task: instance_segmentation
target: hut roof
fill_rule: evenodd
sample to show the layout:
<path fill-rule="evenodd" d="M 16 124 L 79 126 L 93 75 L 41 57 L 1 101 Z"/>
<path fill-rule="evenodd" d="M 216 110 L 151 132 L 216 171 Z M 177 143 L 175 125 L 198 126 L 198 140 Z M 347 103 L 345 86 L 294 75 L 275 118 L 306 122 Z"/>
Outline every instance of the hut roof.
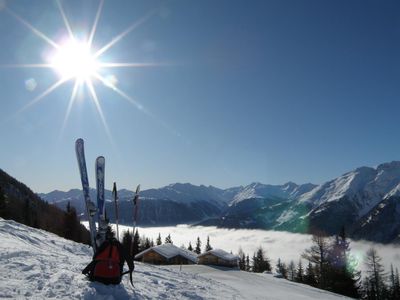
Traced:
<path fill-rule="evenodd" d="M 136 255 L 135 258 L 138 259 L 142 257 L 145 254 L 153 250 L 159 254 L 167 259 L 169 259 L 178 255 L 179 255 L 195 263 L 197 263 L 197 259 L 196 254 L 188 250 L 180 248 L 172 244 L 168 243 L 169 244 L 165 244 L 157 246 L 152 247 L 141 252 Z"/>
<path fill-rule="evenodd" d="M 221 249 L 213 249 L 211 250 L 206 252 L 202 254 L 198 255 L 199 258 L 203 256 L 211 254 L 225 260 L 230 261 L 235 261 L 239 259 L 240 258 L 236 255 L 231 254 Z"/>

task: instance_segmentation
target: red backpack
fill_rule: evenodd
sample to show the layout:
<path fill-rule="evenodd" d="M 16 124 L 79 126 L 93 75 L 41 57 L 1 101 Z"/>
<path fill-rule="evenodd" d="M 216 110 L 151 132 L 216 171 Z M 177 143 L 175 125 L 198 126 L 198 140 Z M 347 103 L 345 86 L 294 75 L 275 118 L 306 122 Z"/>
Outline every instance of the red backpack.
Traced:
<path fill-rule="evenodd" d="M 101 282 L 105 284 L 118 284 L 121 282 L 122 276 L 129 272 L 123 273 L 123 265 L 126 260 L 129 266 L 130 280 L 132 284 L 132 272 L 134 268 L 133 262 L 130 261 L 125 255 L 121 244 L 117 240 L 113 239 L 112 240 L 106 241 L 101 245 L 94 256 L 92 262 L 81 272 L 88 276 L 90 281 L 96 281 Z"/>

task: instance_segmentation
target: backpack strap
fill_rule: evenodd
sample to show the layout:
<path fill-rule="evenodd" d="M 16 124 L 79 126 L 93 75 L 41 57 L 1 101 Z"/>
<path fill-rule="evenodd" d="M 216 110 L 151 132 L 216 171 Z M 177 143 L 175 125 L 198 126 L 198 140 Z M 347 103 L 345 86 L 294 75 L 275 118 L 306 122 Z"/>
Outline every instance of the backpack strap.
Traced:
<path fill-rule="evenodd" d="M 123 261 L 127 263 L 129 270 L 125 272 L 123 272 L 121 276 L 122 276 L 129 273 L 130 277 L 130 281 L 132 286 L 134 287 L 133 283 L 132 274 L 135 268 L 133 258 L 128 254 L 130 253 L 126 253 L 125 249 L 120 245 L 120 247 L 119 249 L 122 256 Z"/>
<path fill-rule="evenodd" d="M 89 276 L 89 280 L 91 278 L 94 268 L 95 264 L 96 266 L 97 261 L 93 260 L 82 270 L 82 274 Z"/>
<path fill-rule="evenodd" d="M 134 269 L 131 269 L 122 273 L 122 276 L 129 273 L 130 277 L 130 282 L 133 287 L 134 287 L 133 282 L 132 276 L 133 270 Z"/>

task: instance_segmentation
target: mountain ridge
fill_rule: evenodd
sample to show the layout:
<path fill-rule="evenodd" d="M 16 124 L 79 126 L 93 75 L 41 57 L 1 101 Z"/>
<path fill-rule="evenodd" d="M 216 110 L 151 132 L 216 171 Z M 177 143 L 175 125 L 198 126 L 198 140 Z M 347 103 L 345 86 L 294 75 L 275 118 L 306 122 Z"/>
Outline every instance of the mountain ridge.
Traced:
<path fill-rule="evenodd" d="M 209 225 L 232 228 L 254 228 L 280 230 L 285 230 L 295 232 L 309 232 L 316 229 L 320 229 L 334 235 L 343 225 L 360 238 L 369 238 L 368 232 L 360 229 L 363 218 L 367 218 L 373 211 L 382 213 L 383 209 L 376 209 L 382 201 L 390 202 L 390 207 L 396 207 L 400 192 L 400 161 L 394 161 L 381 164 L 375 167 L 360 167 L 319 185 L 308 183 L 300 185 L 290 181 L 280 185 L 265 184 L 258 182 L 253 182 L 248 185 L 222 189 L 209 185 L 195 185 L 188 183 L 174 183 L 158 189 L 149 189 L 141 192 L 142 206 L 140 212 L 142 225 L 174 225 L 182 223 Z M 72 194 L 77 194 L 76 198 L 66 197 L 53 201 L 58 205 L 66 205 L 66 201 L 73 200 L 83 207 L 82 193 L 75 193 L 80 190 L 72 189 Z M 125 189 L 123 194 L 119 193 L 120 201 L 126 211 L 131 211 L 130 206 L 133 192 Z M 375 241 L 386 242 L 399 240 L 396 236 L 398 223 L 391 232 L 391 239 L 376 234 L 371 238 Z M 384 219 L 375 217 L 373 221 L 385 226 Z M 111 191 L 106 190 L 106 198 L 111 200 Z M 385 211 L 392 221 L 397 216 Z M 92 200 L 97 196 L 95 190 L 91 189 Z M 38 194 L 49 200 L 49 194 Z M 59 190 L 51 195 L 61 195 Z M 124 219 L 129 223 L 130 219 L 127 215 Z"/>

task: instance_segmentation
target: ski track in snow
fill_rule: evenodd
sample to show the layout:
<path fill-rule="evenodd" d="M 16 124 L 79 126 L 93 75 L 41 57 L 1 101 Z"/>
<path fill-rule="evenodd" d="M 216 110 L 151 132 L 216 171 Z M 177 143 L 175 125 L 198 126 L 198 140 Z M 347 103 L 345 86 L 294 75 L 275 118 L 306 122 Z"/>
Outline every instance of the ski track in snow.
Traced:
<path fill-rule="evenodd" d="M 83 299 L 87 300 L 142 299 L 282 299 L 335 299 L 344 298 L 337 295 L 303 285 L 276 278 L 268 274 L 255 274 L 234 270 L 223 270 L 206 266 L 182 266 L 182 271 L 180 266 L 155 266 L 141 263 L 137 263 L 133 277 L 135 288 L 131 286 L 126 275 L 120 285 L 106 285 L 86 280 L 80 271 L 91 261 L 92 249 L 85 245 L 66 240 L 48 232 L 31 228 L 12 221 L 7 221 L 0 218 L 0 273 L 2 277 L 0 284 L 0 298 L 19 299 Z"/>

